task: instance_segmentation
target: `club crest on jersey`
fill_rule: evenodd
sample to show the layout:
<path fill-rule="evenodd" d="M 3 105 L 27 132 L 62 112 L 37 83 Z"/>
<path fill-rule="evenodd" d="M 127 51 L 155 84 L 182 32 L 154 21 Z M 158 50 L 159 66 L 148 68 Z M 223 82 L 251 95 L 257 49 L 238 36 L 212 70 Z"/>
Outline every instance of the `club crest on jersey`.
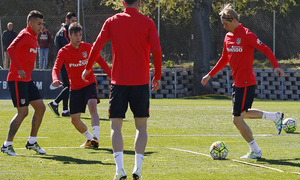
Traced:
<path fill-rule="evenodd" d="M 241 38 L 237 38 L 237 41 L 236 42 L 238 46 L 241 42 Z"/>
<path fill-rule="evenodd" d="M 82 55 L 84 58 L 87 58 L 87 52 L 83 52 Z"/>
<path fill-rule="evenodd" d="M 25 104 L 25 99 L 21 99 L 21 104 L 25 105 L 23 104 Z"/>

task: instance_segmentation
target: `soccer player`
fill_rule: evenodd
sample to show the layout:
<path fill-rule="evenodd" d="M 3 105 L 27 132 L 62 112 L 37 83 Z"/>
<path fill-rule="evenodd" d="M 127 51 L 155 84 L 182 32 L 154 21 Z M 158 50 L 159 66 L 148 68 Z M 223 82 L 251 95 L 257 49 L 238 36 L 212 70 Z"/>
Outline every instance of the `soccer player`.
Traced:
<path fill-rule="evenodd" d="M 60 49 L 58 53 L 57 58 L 54 65 L 52 73 L 53 82 L 52 85 L 56 87 L 63 83 L 58 80 L 59 73 L 63 64 L 64 64 L 68 73 L 70 84 L 70 110 L 71 122 L 79 132 L 85 136 L 87 140 L 81 147 L 91 147 L 98 148 L 99 132 L 99 117 L 97 112 L 97 108 L 98 96 L 96 86 L 96 80 L 93 71 L 87 79 L 87 81 L 82 81 L 81 75 L 87 63 L 88 58 L 92 45 L 87 43 L 81 42 L 82 38 L 82 28 L 80 24 L 76 23 L 72 23 L 69 27 L 69 31 L 70 43 Z M 93 132 L 93 136 L 88 129 L 86 125 L 80 120 L 81 113 L 85 113 L 86 105 L 87 103 L 91 116 L 91 121 Z M 101 56 L 98 56 L 97 61 L 107 74 L 110 78 L 111 71 L 107 64 Z"/>
<path fill-rule="evenodd" d="M 271 120 L 276 124 L 277 134 L 281 134 L 282 126 L 283 112 L 278 112 L 272 113 L 258 110 L 256 109 L 251 109 L 254 98 L 256 83 L 256 79 L 252 67 L 254 56 L 254 49 L 261 51 L 269 59 L 273 66 L 276 74 L 280 73 L 280 77 L 284 77 L 284 73 L 282 69 L 280 69 L 276 58 L 270 49 L 258 39 L 256 35 L 239 23 L 239 14 L 234 10 L 230 4 L 227 4 L 219 14 L 224 28 L 229 32 L 225 36 L 222 56 L 212 70 L 202 78 L 202 84 L 206 85 L 209 80 L 229 62 L 232 71 L 232 75 L 234 82 L 232 98 L 233 104 L 233 122 L 243 137 L 247 142 L 250 148 L 250 152 L 240 158 L 247 159 L 257 159 L 262 157 L 261 149 L 258 146 L 253 137 L 252 132 L 248 125 L 245 123 L 244 119 L 259 118 L 263 118 Z"/>
<path fill-rule="evenodd" d="M 109 111 L 109 115 L 111 122 L 111 138 L 116 166 L 116 173 L 114 179 L 126 179 L 127 177 L 123 167 L 123 154 L 124 144 L 121 130 L 123 121 L 129 104 L 134 116 L 136 129 L 135 148 L 135 165 L 132 175 L 133 179 L 140 179 L 141 175 L 143 158 L 147 140 L 147 119 L 149 116 L 149 70 L 150 52 L 152 48 L 153 59 L 155 71 L 152 83 L 153 90 L 158 90 L 160 86 L 162 56 L 160 43 L 157 31 L 153 20 L 143 15 L 138 12 L 141 4 L 141 0 L 122 0 L 125 7 L 125 11 L 117 14 L 107 19 L 93 46 L 86 69 L 82 74 L 83 80 L 87 77 L 92 68 L 94 62 L 106 42 L 111 39 L 113 54 L 112 72 Z"/>
<path fill-rule="evenodd" d="M 27 19 L 27 27 L 22 30 L 10 45 L 7 50 L 11 59 L 11 64 L 8 75 L 7 79 L 12 100 L 14 105 L 17 109 L 17 114 L 13 118 L 10 124 L 8 135 L 1 149 L 2 152 L 12 156 L 17 156 L 12 146 L 14 137 L 23 121 L 28 115 L 28 108 L 29 104 L 33 107 L 34 111 L 32 119 L 32 125 L 30 135 L 25 148 L 34 150 L 40 154 L 44 154 L 47 152 L 39 146 L 37 142 L 37 134 L 42 121 L 43 116 L 45 111 L 45 106 L 42 99 L 37 87 L 36 87 L 31 78 L 31 73 L 34 68 L 37 52 L 38 45 L 37 44 L 37 37 L 42 27 L 43 19 L 43 15 L 39 11 L 33 10 L 28 14 Z"/>
<path fill-rule="evenodd" d="M 54 101 L 48 103 L 49 108 L 58 116 L 60 116 L 58 109 L 58 106 L 61 100 L 63 100 L 63 111 L 61 115 L 67 117 L 65 116 L 70 116 L 70 113 L 68 109 L 69 89 L 69 81 L 67 72 L 65 66 L 63 65 L 61 69 L 61 74 L 63 85 L 63 89 Z M 55 38 L 55 42 L 57 50 L 57 53 L 63 47 L 68 44 L 69 44 L 70 40 L 68 30 L 70 24 L 74 22 L 77 22 L 77 17 L 75 13 L 73 12 L 68 12 L 66 16 L 65 23 L 65 24 L 57 33 Z"/>

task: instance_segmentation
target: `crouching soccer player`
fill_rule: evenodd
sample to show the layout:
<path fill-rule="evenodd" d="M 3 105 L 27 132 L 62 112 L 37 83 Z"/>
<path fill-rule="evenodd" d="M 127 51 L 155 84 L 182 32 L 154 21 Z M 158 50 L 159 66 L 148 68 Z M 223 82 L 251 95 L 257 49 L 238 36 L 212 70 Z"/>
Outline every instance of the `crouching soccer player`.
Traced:
<path fill-rule="evenodd" d="M 98 148 L 99 142 L 99 117 L 97 111 L 97 104 L 99 101 L 97 93 L 96 84 L 96 80 L 93 72 L 91 72 L 85 82 L 82 80 L 81 75 L 87 63 L 89 55 L 92 45 L 88 43 L 81 42 L 82 38 L 82 28 L 80 24 L 76 23 L 72 23 L 69 27 L 69 31 L 70 43 L 59 50 L 53 69 L 52 74 L 53 83 L 51 84 L 55 87 L 59 87 L 58 86 L 63 83 L 58 80 L 60 70 L 63 64 L 64 64 L 67 70 L 68 75 L 70 84 L 70 110 L 71 122 L 79 132 L 85 136 L 87 140 L 81 147 L 85 147 Z M 93 136 L 88 129 L 86 125 L 80 120 L 81 113 L 85 113 L 86 105 L 87 104 L 92 118 L 91 122 L 93 130 Z M 99 55 L 97 59 L 97 63 L 102 67 L 109 77 L 111 76 L 111 71 L 104 59 Z"/>

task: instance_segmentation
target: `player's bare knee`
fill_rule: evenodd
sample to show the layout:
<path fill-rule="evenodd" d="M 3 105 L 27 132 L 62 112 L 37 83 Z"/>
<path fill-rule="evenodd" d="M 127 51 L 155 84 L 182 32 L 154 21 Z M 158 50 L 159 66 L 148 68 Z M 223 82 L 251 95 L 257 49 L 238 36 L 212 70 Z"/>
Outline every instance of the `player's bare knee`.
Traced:
<path fill-rule="evenodd" d="M 27 108 L 23 108 L 18 110 L 18 114 L 16 114 L 20 117 L 24 118 L 28 116 L 29 112 L 28 107 Z"/>

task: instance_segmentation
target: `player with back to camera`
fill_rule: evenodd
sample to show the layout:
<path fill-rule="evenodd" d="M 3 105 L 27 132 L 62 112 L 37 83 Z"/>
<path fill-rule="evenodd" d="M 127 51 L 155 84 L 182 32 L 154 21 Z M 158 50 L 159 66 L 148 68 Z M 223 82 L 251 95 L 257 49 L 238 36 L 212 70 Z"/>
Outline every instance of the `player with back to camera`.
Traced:
<path fill-rule="evenodd" d="M 82 80 L 81 75 L 87 63 L 89 54 L 92 47 L 90 43 L 81 42 L 82 38 L 82 28 L 80 24 L 76 23 L 72 23 L 69 27 L 69 31 L 70 43 L 59 50 L 53 69 L 52 74 L 53 81 L 52 85 L 57 88 L 61 83 L 58 78 L 62 65 L 64 64 L 68 73 L 70 84 L 70 110 L 71 122 L 79 132 L 85 136 L 87 140 L 81 147 L 91 147 L 98 148 L 99 132 L 99 117 L 97 111 L 97 103 L 99 99 L 98 96 L 96 86 L 96 80 L 92 71 L 85 82 Z M 81 113 L 85 113 L 86 105 L 87 103 L 91 116 L 91 121 L 93 132 L 93 136 L 90 132 L 85 124 L 81 120 Z M 111 71 L 104 59 L 99 55 L 96 61 L 102 67 L 109 77 L 111 76 Z"/>
<path fill-rule="evenodd" d="M 280 73 L 280 77 L 284 77 L 284 73 L 282 69 L 280 69 L 276 58 L 270 49 L 258 39 L 256 35 L 246 28 L 239 22 L 240 16 L 229 3 L 219 13 L 223 26 L 228 32 L 225 37 L 222 56 L 210 72 L 202 78 L 202 84 L 206 85 L 209 80 L 229 62 L 232 72 L 232 76 L 234 81 L 232 97 L 233 105 L 233 122 L 243 137 L 247 142 L 250 148 L 250 152 L 244 156 L 240 157 L 243 159 L 256 159 L 261 158 L 262 154 L 260 149 L 254 139 L 250 128 L 243 119 L 260 118 L 272 120 L 275 123 L 277 134 L 280 134 L 282 129 L 282 121 L 284 114 L 281 112 L 272 113 L 255 109 L 251 109 L 254 98 L 256 83 L 256 79 L 253 70 L 254 49 L 261 51 L 270 61 L 274 67 L 274 71 L 276 74 Z"/>
<path fill-rule="evenodd" d="M 65 66 L 63 65 L 61 69 L 61 74 L 63 85 L 62 83 L 63 88 L 62 90 L 56 98 L 52 101 L 48 103 L 49 108 L 58 116 L 60 116 L 58 109 L 58 106 L 61 100 L 63 101 L 63 112 L 60 114 L 64 117 L 70 116 L 70 112 L 68 107 L 69 91 L 69 81 L 67 72 Z M 66 16 L 65 23 L 63 27 L 58 31 L 55 37 L 55 41 L 57 54 L 59 50 L 70 42 L 69 34 L 68 29 L 69 29 L 69 25 L 74 22 L 77 22 L 77 17 L 75 13 L 73 12 L 68 12 Z"/>
<path fill-rule="evenodd" d="M 12 156 L 17 156 L 12 146 L 14 137 L 23 121 L 28 115 L 29 107 L 28 109 L 29 104 L 33 107 L 34 111 L 32 118 L 32 125 L 30 135 L 25 148 L 34 150 L 40 154 L 44 154 L 47 152 L 39 146 L 37 142 L 37 134 L 43 118 L 45 110 L 45 106 L 41 96 L 38 89 L 31 79 L 31 73 L 34 68 L 37 52 L 38 45 L 37 42 L 37 36 L 42 28 L 43 19 L 43 15 L 39 11 L 33 10 L 28 14 L 27 19 L 27 27 L 22 30 L 10 45 L 7 50 L 11 59 L 11 65 L 8 74 L 7 79 L 12 100 L 14 105 L 17 109 L 17 114 L 13 118 L 10 124 L 8 135 L 1 149 L 2 152 Z"/>
<path fill-rule="evenodd" d="M 122 0 L 125 7 L 125 11 L 117 14 L 107 19 L 104 24 L 93 46 L 86 69 L 82 74 L 84 80 L 91 70 L 93 64 L 105 43 L 109 40 L 111 40 L 113 55 L 110 98 L 109 115 L 111 122 L 111 139 L 116 167 L 115 180 L 126 179 L 127 177 L 123 165 L 123 157 L 124 143 L 121 131 L 124 117 L 129 104 L 134 116 L 136 129 L 135 148 L 135 165 L 132 174 L 133 180 L 141 179 L 142 166 L 147 140 L 147 119 L 149 116 L 149 72 L 150 52 L 152 48 L 152 54 L 154 66 L 154 77 L 152 81 L 152 86 L 153 90 L 158 90 L 160 86 L 162 55 L 160 43 L 155 24 L 153 20 L 143 15 L 138 12 L 141 4 L 141 0 Z"/>

